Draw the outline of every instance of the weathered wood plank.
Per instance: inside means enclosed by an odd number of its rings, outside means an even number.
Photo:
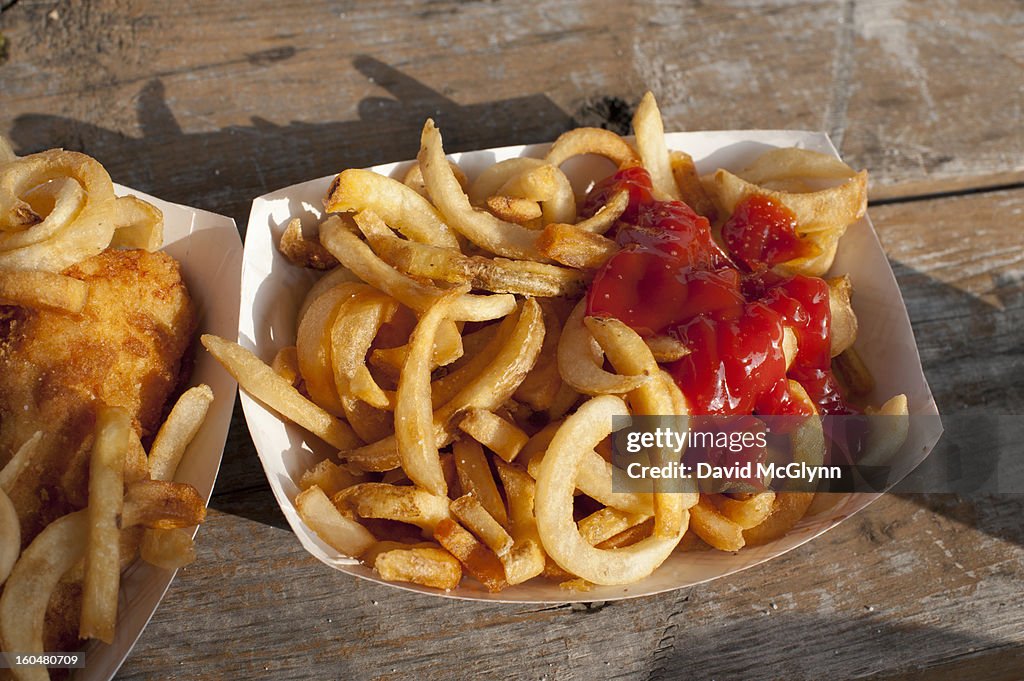
[[[343,168],[411,157],[425,116],[438,117],[454,150],[552,139],[574,121],[621,125],[646,87],[660,95],[669,129],[802,128],[829,130],[853,164],[871,169],[887,197],[921,190],[922,183],[1020,172],[1024,146],[1020,128],[1019,47],[1023,33],[1008,0],[978,1],[966,9],[922,1],[719,3],[524,2],[513,5],[443,2],[423,6],[413,3],[208,2],[181,14],[158,2],[59,4],[22,0],[0,16],[9,56],[0,71],[4,103],[0,128],[24,152],[61,144],[98,155],[118,180],[165,197],[225,212],[244,222],[252,195]]]
[[[1020,413],[1024,403],[1024,394],[1020,387],[1024,377],[1024,343],[1019,332],[1024,324],[1024,235],[1019,227],[1024,209],[1024,190],[974,194],[931,201],[914,201],[870,208],[870,214],[899,281],[908,308],[925,371],[941,411],[950,413],[971,407],[989,407],[1002,414]]]
[[[1017,586],[1024,574],[1019,500],[958,500],[945,497],[886,497],[833,532],[777,560],[724,580],[667,595],[610,604],[603,608],[502,606],[449,601],[401,592],[333,572],[305,554],[289,531],[266,524],[277,511],[269,492],[241,496],[213,511],[199,538],[199,562],[182,572],[121,673],[121,678],[235,678],[268,672],[275,678],[568,678],[819,678],[824,668],[835,678],[902,673],[926,666],[932,669],[969,652],[979,655],[978,677],[1009,678],[1008,658],[997,654],[1024,646],[1024,618]]]

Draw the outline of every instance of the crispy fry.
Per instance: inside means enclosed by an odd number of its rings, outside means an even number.
[[[737,551],[745,545],[743,527],[721,513],[714,505],[707,496],[702,494],[697,504],[690,509],[690,527],[699,537],[713,547],[723,551]]]
[[[878,409],[868,408],[865,412],[869,417],[871,427],[868,432],[864,453],[858,463],[863,466],[879,466],[888,464],[906,441],[909,429],[908,403],[905,395],[901,394],[891,398]]]
[[[530,437],[518,456],[517,463],[528,470],[535,466],[539,466],[539,459],[543,456],[555,434],[563,421],[557,420],[550,423]],[[529,473],[532,477],[533,472]]]
[[[591,217],[576,223],[578,229],[598,234],[603,234],[613,227],[629,205],[629,193],[625,191],[619,191],[614,194],[606,205],[601,208]]]
[[[837,375],[852,395],[862,397],[868,395],[874,390],[875,384],[872,374],[855,348],[850,346],[833,359],[832,367]]]
[[[113,639],[117,615],[117,598],[120,581],[119,529],[118,522],[122,512],[124,496],[124,465],[132,427],[130,414],[121,407],[104,407],[97,414],[96,432],[90,464],[88,519],[89,527],[84,576],[82,610],[79,633],[80,638],[97,638],[109,644]]]
[[[848,179],[855,174],[847,164],[832,155],[805,149],[790,147],[770,150],[762,154],[739,174],[747,181],[759,185],[793,179],[818,179],[831,180]]]
[[[714,222],[716,218],[716,211],[714,203],[702,184],[691,155],[680,151],[670,151],[669,156],[672,173],[682,201],[689,205],[694,211]]]
[[[367,170],[351,169],[342,172],[334,179],[324,206],[328,212],[345,212],[360,213],[368,210],[377,214],[389,225],[400,231],[403,235],[418,242],[458,248],[458,240],[440,213],[430,203],[414,190],[395,180]],[[454,181],[459,185],[450,165],[445,163]]]
[[[525,582],[543,573],[545,565],[545,555],[538,541],[530,540],[525,540],[521,542],[516,542],[508,552],[499,556],[499,560],[502,562],[507,581],[510,586]]]
[[[116,199],[114,203],[114,219],[116,228],[110,243],[110,247],[123,248],[138,248],[152,252],[158,250],[163,244],[163,213],[151,204],[134,196],[124,196]]]
[[[605,507],[580,520],[578,525],[581,536],[590,544],[596,546],[647,520],[650,516],[632,513],[609,507]]]
[[[752,528],[743,530],[743,536],[746,546],[757,546],[767,543],[784,535],[803,517],[814,498],[815,494],[804,492],[781,492],[776,494],[772,507],[772,512],[764,522]]]
[[[538,358],[545,334],[545,327],[541,308],[535,299],[527,299],[523,304],[519,317],[506,340],[483,371],[464,387],[447,403],[438,410],[435,419],[452,429],[451,419],[457,414],[473,408],[491,410],[495,409],[509,399],[535,365]]]
[[[314,486],[319,487],[329,498],[346,488],[364,481],[365,476],[359,475],[339,466],[329,459],[325,459],[304,472],[299,481],[299,488],[304,491]]]
[[[495,355],[504,345],[512,334],[520,316],[515,313],[506,317],[501,323],[485,327],[482,331],[467,337],[483,343],[478,349],[467,351],[463,358],[450,366],[448,373],[431,383],[432,399],[435,409],[449,402],[454,396],[474,379],[492,362]]]
[[[279,349],[271,363],[271,367],[275,373],[287,381],[293,386],[297,384],[301,377],[299,367],[297,349],[295,346],[286,346]]]
[[[689,348],[678,339],[672,336],[664,335],[647,337],[643,339],[657,363],[671,363],[691,353]]]
[[[481,409],[470,409],[460,421],[458,426],[461,430],[508,462],[512,462],[529,438],[525,432],[514,424],[489,411]]]
[[[295,218],[290,220],[278,243],[278,249],[288,260],[292,265],[318,270],[330,270],[338,266],[338,261],[318,240],[308,239],[304,236],[300,219]]]
[[[447,551],[439,548],[425,547],[392,549],[378,554],[373,563],[374,567],[383,579],[391,581],[404,581],[450,591],[458,586],[462,577],[462,569],[459,561]]]
[[[396,431],[396,443],[403,468],[413,481],[427,490],[442,497],[447,495],[446,483],[441,469],[435,437],[430,385],[430,360],[437,330],[457,297],[469,290],[467,286],[450,291],[424,313],[413,332],[408,355],[399,380],[395,409]]]
[[[446,320],[438,327],[433,348],[431,360],[431,370],[435,369],[440,366],[446,366],[462,357],[464,353],[463,339],[454,321]],[[408,355],[409,348],[407,344],[397,347],[373,350],[370,357],[370,361],[374,366],[387,370],[397,376]]]
[[[648,90],[641,100],[631,121],[635,132],[637,148],[644,166],[650,174],[655,190],[670,200],[680,200],[680,193],[671,170],[669,155],[665,140],[662,118],[653,94]]]
[[[348,425],[336,419],[324,410],[304,397],[289,383],[247,350],[236,344],[216,336],[206,334],[200,339],[204,346],[237,380],[241,388],[285,417],[301,426],[336,448],[343,450],[358,446],[358,439]]]
[[[0,305],[10,305],[75,313],[80,313],[85,305],[88,294],[88,283],[64,275],[41,271],[0,271]]]
[[[495,195],[502,194],[502,187],[523,174],[545,165],[544,160],[526,157],[520,157],[498,161],[485,169],[476,177],[466,194],[472,206],[480,208],[486,206],[487,199]],[[520,194],[520,198],[526,198]]]
[[[627,142],[613,132],[598,128],[576,128],[560,135],[547,154],[545,161],[557,167],[561,166],[569,159],[577,155],[592,154],[603,156],[611,161],[617,166],[640,162],[639,156]]]
[[[766,196],[790,209],[797,217],[797,231],[803,241],[811,246],[811,253],[777,265],[776,270],[814,276],[822,276],[832,264],[840,237],[848,226],[864,215],[867,202],[867,175],[865,171],[852,175],[844,184],[810,192],[795,192],[772,190],[749,182],[723,169],[718,169],[706,185],[713,194],[719,213],[729,216],[740,201],[753,194]]]
[[[376,540],[371,533],[359,523],[340,512],[319,486],[313,485],[296,496],[295,503],[296,509],[302,519],[324,542],[344,555],[355,557],[362,555]]]
[[[603,458],[595,450],[589,450],[580,455],[580,464],[575,481],[576,489],[606,506],[639,515],[650,516],[654,514],[653,495],[647,492],[631,491],[614,491],[617,487],[621,489],[630,487],[624,471]],[[539,476],[545,454],[531,458],[528,469],[531,475]]]
[[[626,529],[610,538],[603,541],[595,546],[599,549],[617,549],[632,545],[642,540],[652,536],[655,522],[654,518],[650,518],[642,522]]]
[[[525,261],[462,255],[457,250],[433,246],[399,239],[372,213],[361,213],[357,222],[380,257],[390,265],[406,275],[455,283],[469,283],[475,288],[500,293],[512,293],[536,296],[578,295],[587,281],[582,272],[547,264]]]
[[[584,324],[584,319],[586,312],[586,300],[581,300],[564,324],[558,347],[558,364],[563,380],[578,391],[589,395],[608,394],[624,394],[636,389],[648,380],[648,376],[612,374],[603,368],[604,356],[601,347]]]
[[[415,191],[429,201],[430,197],[429,192],[424,181],[419,163],[413,162],[403,178],[402,183]],[[469,181],[465,174],[458,165],[449,160],[449,164],[455,177],[463,191],[468,191],[469,187]]]
[[[801,462],[810,467],[817,467],[823,464],[826,451],[826,444],[821,419],[817,417],[818,411],[803,387],[795,381],[789,380],[789,391],[794,399],[802,402],[810,408],[815,415],[802,420],[790,435],[792,454],[794,462]]]
[[[611,318],[604,319],[589,317],[583,321],[606,353],[610,362],[617,370],[640,375],[655,376],[660,380],[652,380],[630,392],[628,396],[633,413],[654,416],[675,414],[677,406],[667,388],[667,382],[660,379],[660,370],[652,354],[638,334],[619,320]],[[659,539],[667,539],[679,535],[686,522],[685,509],[698,502],[695,486],[685,492],[673,488],[671,482],[658,478],[654,480],[655,534]],[[651,450],[653,465],[666,466],[671,461],[678,461],[681,454],[665,450]]]
[[[619,250],[619,246],[612,240],[575,225],[554,223],[544,228],[537,243],[538,249],[547,257],[557,262],[571,267],[583,269],[598,269]]]
[[[28,466],[36,452],[39,442],[43,435],[42,431],[37,431],[21,445],[4,467],[0,471],[0,490],[11,492],[17,479],[23,470]]]
[[[541,306],[543,311],[545,327],[545,335],[540,354],[536,363],[514,394],[515,401],[526,404],[532,411],[543,411],[551,407],[563,386],[563,382],[558,367],[557,348],[562,326],[559,314],[551,301],[542,301]]]
[[[496,195],[520,198],[540,203],[545,224],[555,222],[573,223],[576,219],[576,202],[571,183],[560,169],[552,165],[542,164],[511,177],[497,190]]]
[[[719,169],[712,176],[711,186],[716,193],[715,200],[727,214],[731,214],[738,202],[752,194],[762,194],[786,206],[796,214],[798,234],[841,229],[862,217],[866,209],[866,190],[867,176],[866,171],[854,174],[851,169],[848,181],[840,185],[812,192],[784,192],[765,189],[723,169]]]
[[[49,600],[61,577],[80,560],[86,548],[89,524],[86,511],[80,511],[62,517],[52,523],[37,536],[22,554],[11,573],[0,596],[0,642],[3,650],[42,655],[44,651],[43,639],[45,616]],[[19,669],[22,679],[49,679],[45,667]]]
[[[798,352],[798,340],[796,334],[792,328],[788,326],[784,326],[783,331],[782,348],[787,370],[792,366]]]
[[[529,223],[540,219],[543,213],[540,204],[529,199],[500,195],[493,195],[486,200],[486,205],[489,211],[502,220],[530,227]]]
[[[342,403],[346,419],[361,440],[371,442],[392,435],[394,431],[393,405],[394,393],[387,393],[381,396],[389,402],[388,409],[380,409],[369,404],[361,399],[347,399]]]
[[[425,310],[444,292],[440,289],[423,284],[397,270],[379,258],[362,240],[339,225],[324,224],[320,240],[342,263],[358,276],[412,309],[419,311]],[[475,296],[467,294],[454,305],[450,317],[460,321],[485,321],[503,316],[510,312],[515,303],[514,298],[508,295],[488,296]],[[357,215],[356,220],[364,219]]]
[[[852,346],[856,338],[858,326],[857,319],[851,304],[852,286],[849,276],[845,275],[840,277],[836,277],[828,280],[829,290],[829,303],[831,322],[830,326],[831,342],[830,353],[832,357],[836,357]]]
[[[369,482],[359,484],[343,490],[332,497],[332,502],[340,508],[351,508],[359,517],[393,520],[414,525],[421,528],[426,536],[430,534],[441,520],[449,517],[448,499],[414,486],[402,486]]]
[[[183,528],[175,529],[149,529],[145,530],[140,548],[140,556],[147,562],[158,567],[170,570],[178,569],[195,561],[196,555],[191,532]]]
[[[57,178],[25,193],[22,205],[14,207],[15,222],[19,222],[21,228],[6,232],[0,228],[0,252],[13,251],[35,244],[44,242],[70,227],[87,203],[87,196],[82,185],[72,177]],[[40,212],[48,213],[42,219],[32,206],[41,203]]]
[[[450,507],[451,512],[466,528],[470,530],[496,554],[500,557],[508,553],[512,548],[513,540],[503,526],[487,511],[474,494],[470,492],[451,502]]]
[[[310,305],[323,294],[341,284],[348,283],[362,283],[362,280],[346,267],[339,265],[325,274],[316,281],[307,293],[299,309],[297,320],[303,319]],[[323,223],[340,223],[341,219],[337,216],[331,216]]]
[[[349,387],[354,401],[361,401],[379,410],[388,411],[393,411],[395,403],[395,392],[387,391],[380,387],[370,370],[364,365],[357,367],[353,376],[349,382]],[[343,406],[346,412],[346,418],[351,419],[353,415],[353,410],[349,409],[343,397]]]
[[[366,243],[340,225],[324,224],[321,236],[322,242],[340,261],[356,275],[414,310],[423,310],[430,306],[441,294],[440,290],[434,287],[425,285],[397,271],[378,257]],[[370,216],[375,215],[371,211],[370,215],[357,214],[356,222],[373,220]]]
[[[519,467],[496,459],[495,464],[508,500],[510,532],[515,541],[519,542],[531,540],[539,542],[534,513],[535,483],[532,477]]]
[[[391,319],[397,311],[399,305],[393,299],[374,293],[353,296],[341,304],[330,328],[330,353],[334,385],[346,414],[352,409],[351,404],[345,404],[358,398],[354,384],[362,384],[360,391],[364,400],[380,408],[387,408],[389,401],[367,370],[365,362],[367,354],[381,327]]]
[[[155,480],[172,480],[186,449],[198,432],[214,399],[213,393],[209,386],[201,384],[186,391],[178,400],[154,439],[149,455],[150,476]]]
[[[491,592],[501,591],[508,586],[503,565],[494,553],[478,541],[466,530],[448,517],[439,522],[434,532],[435,539],[448,551],[455,556],[466,570],[475,577]]]
[[[0,587],[6,581],[20,554],[21,546],[21,532],[20,523],[15,508],[6,492],[0,487]]]
[[[537,233],[517,224],[503,221],[486,212],[473,209],[454,176],[445,158],[440,134],[432,120],[428,119],[423,130],[418,158],[427,187],[433,200],[450,225],[477,246],[497,255],[510,258],[547,261],[536,249]]]
[[[556,434],[543,460],[537,477],[536,512],[538,528],[544,549],[560,567],[593,583],[606,585],[632,583],[651,573],[664,561],[679,542],[686,528],[685,521],[681,526],[677,535],[669,538],[650,537],[627,547],[607,551],[594,548],[583,539],[573,519],[573,489],[583,456],[610,432],[612,416],[629,414],[622,399],[612,396],[600,396],[591,399],[570,416]],[[688,514],[683,510],[684,520]]]
[[[137,526],[155,529],[170,529],[194,526],[203,522],[206,515],[205,505],[195,489],[189,484],[152,480],[142,480],[125,486],[124,501],[121,524],[122,529]]]
[[[489,466],[487,458],[479,442],[471,439],[458,439],[453,444],[453,460],[461,489],[464,494],[471,493],[493,518],[504,527],[509,527],[509,522],[504,503],[499,493]]]
[[[744,530],[755,527],[761,523],[770,515],[775,496],[773,491],[746,495],[745,498],[733,498],[727,495],[719,495],[717,502],[718,508],[725,517],[738,525]]]
[[[299,321],[296,342],[299,369],[306,390],[312,401],[334,416],[341,417],[344,411],[333,369],[334,361],[333,326],[343,306],[356,297],[377,296],[373,289],[363,283],[343,283],[326,292],[311,303],[305,314]]]
[[[460,384],[457,393],[434,413],[434,434],[437,447],[445,446],[453,438],[455,425],[452,421],[454,416],[470,408],[493,409],[504,403],[514,392],[535,363],[543,342],[544,328],[540,307],[534,299],[528,299],[524,303],[519,317],[511,320],[514,325],[507,336],[499,336],[501,344],[494,355],[488,355],[491,359],[481,371],[464,384]],[[395,438],[387,438],[360,448],[341,452],[343,457],[369,470],[389,470],[399,465]]]

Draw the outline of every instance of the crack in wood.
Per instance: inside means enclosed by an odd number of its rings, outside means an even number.
[[[265,484],[252,485],[240,488],[219,491],[215,488],[211,496],[211,503],[216,500],[220,500],[234,496],[241,495],[247,495],[259,491],[270,491],[269,485]]]
[[[846,127],[846,119],[852,84],[852,77],[854,68],[855,0],[847,0],[843,4],[840,19],[836,29],[836,51],[832,69],[833,83],[831,97],[825,117],[825,127],[837,149],[841,149]]]
[[[678,626],[676,620],[682,613],[684,609],[682,605],[689,602],[690,594],[688,593],[684,598],[676,600],[675,607],[668,618],[666,626],[655,648],[653,658],[653,665],[647,681],[660,681],[661,679],[672,678],[667,669],[668,657],[674,652]]]
[[[870,200],[869,207],[937,200],[943,199],[1024,189],[1024,182],[1013,182],[1009,183],[952,190]]]
[[[568,603],[551,605],[538,608],[529,609],[521,611],[521,614],[528,614],[548,612],[552,612],[571,609],[572,604]]]

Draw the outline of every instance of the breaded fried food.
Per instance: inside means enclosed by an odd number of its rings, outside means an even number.
[[[124,407],[133,417],[135,428],[143,439],[153,435],[162,419],[168,399],[183,383],[183,357],[197,328],[196,312],[176,261],[162,252],[110,249],[63,272],[90,285],[87,303],[81,315],[0,306],[0,467],[36,430],[43,433],[37,454],[10,496],[21,520],[23,548],[53,520],[87,505],[88,464],[97,409],[102,404]]]

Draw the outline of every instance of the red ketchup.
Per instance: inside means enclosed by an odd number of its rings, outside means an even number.
[[[690,402],[694,414],[809,415],[810,407],[790,393],[788,380],[800,382],[822,415],[849,413],[830,371],[830,316],[828,286],[823,279],[798,275],[785,277],[772,272],[770,267],[805,254],[805,248],[797,237],[795,216],[783,205],[758,195],[741,201],[721,231],[729,254],[715,244],[708,221],[682,202],[654,200],[650,177],[642,167],[629,167],[595,185],[582,206],[583,216],[593,215],[616,191],[628,190],[631,202],[615,227],[614,237],[623,248],[598,271],[588,292],[587,314],[616,317],[644,336],[672,334],[686,344],[691,353],[666,367]],[[783,328],[788,326],[796,336],[799,350],[788,370],[783,352]]]
[[[800,241],[796,233],[797,219],[790,210],[767,197],[754,195],[740,202],[722,228],[722,237],[730,253],[738,263],[749,271],[762,270],[807,254],[808,249]]]

